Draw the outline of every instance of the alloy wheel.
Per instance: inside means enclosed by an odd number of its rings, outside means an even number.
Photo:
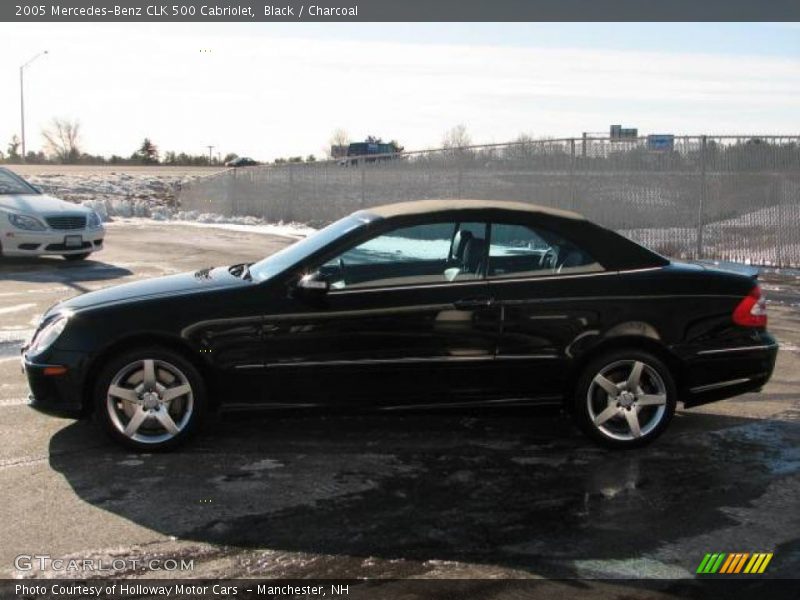
[[[596,430],[612,440],[629,441],[643,438],[652,432],[663,420],[667,412],[667,390],[664,380],[654,367],[641,360],[618,360],[599,370],[589,385],[586,398],[589,418]]]
[[[188,426],[194,412],[194,397],[192,388],[187,377],[179,368],[163,360],[143,359],[131,363],[120,369],[112,379],[106,394],[106,408],[111,422],[118,431],[131,440],[144,444],[161,444],[174,438]]]

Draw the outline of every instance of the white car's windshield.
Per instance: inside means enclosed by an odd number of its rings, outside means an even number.
[[[309,236],[250,266],[249,273],[255,281],[263,281],[274,276],[299,262],[306,257],[318,251],[342,236],[366,224],[369,220],[361,216],[351,215],[331,224]]]
[[[19,177],[5,169],[0,169],[0,195],[21,194],[38,194],[38,191]]]

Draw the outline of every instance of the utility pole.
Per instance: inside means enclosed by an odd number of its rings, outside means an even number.
[[[208,145],[207,147],[209,151],[209,167],[212,163],[212,160],[214,145]]]
[[[21,131],[22,162],[24,162],[26,154],[25,124],[24,105],[24,69],[42,55],[48,54],[48,50],[46,50],[37,54],[19,67],[20,93],[20,109]]]

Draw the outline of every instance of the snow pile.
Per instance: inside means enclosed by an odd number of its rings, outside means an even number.
[[[297,238],[306,236],[316,230],[304,224],[279,222],[271,224],[263,219],[251,216],[226,216],[205,212],[180,210],[176,198],[180,186],[190,180],[202,175],[182,173],[178,171],[173,174],[164,169],[131,173],[104,169],[95,171],[89,170],[70,173],[43,173],[25,178],[44,192],[64,200],[75,202],[88,207],[98,213],[104,222],[135,222],[146,219],[150,222],[171,223],[204,227],[213,227]]]
[[[166,174],[162,172],[156,173],[145,172],[133,174],[99,169],[95,171],[78,171],[74,173],[44,173],[25,177],[26,179],[46,193],[53,195],[65,200],[77,202],[101,199],[134,200],[138,199],[153,203],[174,205],[177,191],[181,184],[196,177],[185,173]]]
[[[88,169],[65,173],[44,173],[26,176],[27,180],[44,192],[64,200],[82,204],[95,210],[104,221],[110,221],[114,217],[141,217],[165,220],[176,210],[176,200],[177,192],[182,184],[198,176],[182,172],[166,173],[162,170],[157,172],[130,173],[98,168],[94,170]]]
[[[260,225],[264,224],[264,220],[253,216],[232,216],[228,217],[214,213],[202,213],[198,211],[179,211],[174,214],[174,220],[187,221],[192,221],[200,223],[233,223],[243,225]]]
[[[92,199],[80,201],[81,204],[90,208],[97,212],[104,221],[110,221],[114,217],[130,218],[131,217],[141,217],[152,218],[163,220],[164,216],[169,214],[170,210],[167,206],[156,204],[150,201],[143,199],[101,198],[94,198]]]
[[[779,204],[760,208],[740,215],[706,223],[702,231],[703,253],[716,258],[746,265],[771,266],[775,265],[800,266],[797,261],[800,254],[800,204]],[[622,234],[661,253],[674,258],[689,259],[695,256],[697,230],[693,227],[654,227],[617,230]]]

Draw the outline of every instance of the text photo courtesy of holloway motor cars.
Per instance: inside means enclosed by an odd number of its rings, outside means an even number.
[[[461,3],[382,0],[215,4],[184,0],[174,6],[48,0],[42,4],[0,5],[0,365],[0,598],[208,598],[797,598],[800,548],[800,6],[790,2],[639,3],[472,0]]]

